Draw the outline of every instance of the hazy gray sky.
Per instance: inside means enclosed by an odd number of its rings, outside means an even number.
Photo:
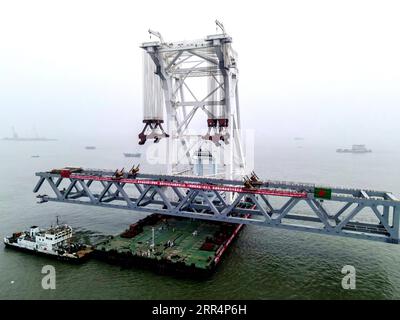
[[[0,1],[0,136],[10,135],[10,128],[13,124],[21,135],[32,134],[33,125],[44,135],[61,138],[70,135],[82,135],[124,137],[131,135],[135,141],[141,124],[141,43],[149,40],[148,28],[160,31],[165,39],[170,41],[201,38],[216,31],[214,21],[216,17],[223,22],[228,33],[233,37],[234,47],[239,55],[240,80],[239,84],[243,126],[257,129],[261,137],[268,139],[278,136],[303,136],[312,138],[337,139],[339,143],[360,143],[399,142],[400,133],[400,1],[340,1],[214,1],[54,1]]]

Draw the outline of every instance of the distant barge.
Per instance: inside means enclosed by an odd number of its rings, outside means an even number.
[[[211,275],[219,263],[223,255],[244,226],[240,224],[232,224],[163,216],[161,215],[153,214],[131,225],[124,233],[117,236],[113,236],[95,246],[93,257],[112,263],[130,267],[135,266],[149,269],[164,274],[171,274],[195,277],[205,277]],[[253,206],[249,203],[245,206]]]
[[[141,157],[141,153],[123,153],[125,157],[130,158],[134,157],[138,158]]]
[[[354,153],[358,154],[363,153],[370,153],[373,151],[370,149],[368,149],[364,146],[366,145],[353,145],[351,149],[337,149],[336,152],[341,153]]]

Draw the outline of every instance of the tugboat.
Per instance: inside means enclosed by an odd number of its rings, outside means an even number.
[[[352,148],[350,149],[337,149],[336,151],[339,153],[370,153],[373,151],[371,150],[366,148],[365,145],[352,145]]]
[[[68,225],[59,225],[57,220],[57,226],[46,229],[41,229],[37,226],[33,226],[27,231],[14,233],[10,236],[4,238],[4,242],[5,246],[11,248],[44,256],[54,257],[60,260],[75,262],[81,262],[87,259],[93,251],[91,246],[83,244],[70,242],[73,235],[72,228]]]

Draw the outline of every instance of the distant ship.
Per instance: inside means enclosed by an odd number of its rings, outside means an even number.
[[[336,151],[339,153],[370,153],[373,151],[371,150],[366,148],[365,145],[352,145],[352,148],[350,149],[337,149]]]
[[[123,153],[125,157],[129,157],[127,158],[132,157],[140,157],[141,155],[141,153]]]
[[[3,140],[10,141],[57,141],[57,139],[51,139],[43,137],[40,137],[36,135],[36,137],[20,137],[17,133],[14,128],[12,128],[13,134],[13,136],[11,137],[7,137],[3,138]]]
[[[90,255],[93,250],[90,246],[83,244],[70,242],[73,235],[72,228],[67,225],[59,225],[57,221],[57,226],[46,229],[41,229],[37,226],[33,226],[27,231],[14,233],[10,236],[4,238],[4,244],[8,247],[40,255],[52,257],[62,260],[81,262]]]
[[[86,146],[85,149],[88,150],[94,150],[97,148],[94,146]]]

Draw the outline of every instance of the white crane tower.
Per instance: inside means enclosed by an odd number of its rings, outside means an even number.
[[[141,48],[145,49],[143,57],[143,83],[144,129],[139,135],[139,144],[143,144],[149,139],[153,139],[156,144],[164,137],[166,141],[166,152],[165,157],[168,174],[174,175],[185,174],[193,174],[231,179],[243,176],[245,168],[245,159],[241,133],[238,91],[238,79],[237,56],[231,45],[232,39],[225,31],[222,23],[216,21],[217,26],[221,29],[221,33],[208,36],[204,39],[169,43],[164,40],[159,32],[149,30],[150,34],[156,36],[160,41],[147,42],[142,44]],[[209,170],[203,169],[208,166]]]

